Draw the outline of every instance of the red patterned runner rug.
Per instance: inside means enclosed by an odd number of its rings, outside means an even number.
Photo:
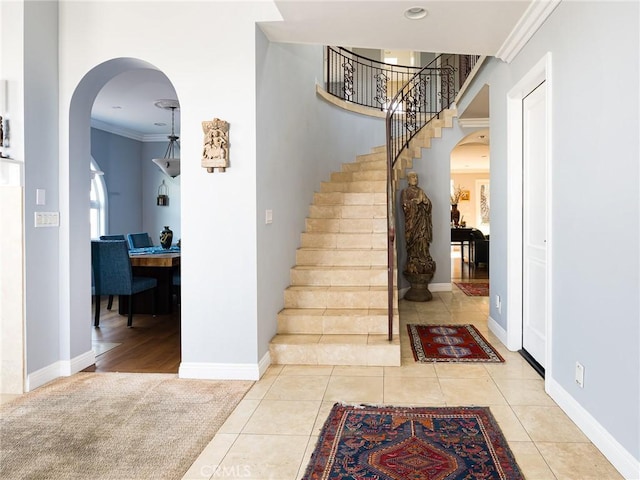
[[[489,296],[489,283],[481,282],[472,283],[460,282],[454,282],[454,284],[464,292],[468,296]]]
[[[524,478],[502,433],[488,407],[397,407],[351,406],[335,404],[325,423],[305,474],[302,480],[368,480],[460,480],[464,479],[519,480]]]
[[[411,345],[415,360],[419,362],[505,362],[500,355],[472,324],[433,325],[407,324]]]

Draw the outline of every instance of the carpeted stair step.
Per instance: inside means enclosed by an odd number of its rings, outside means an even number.
[[[387,309],[299,309],[285,308],[279,312],[277,320],[278,321],[277,334],[388,334],[388,320]],[[399,323],[399,315],[396,309],[393,320],[393,333],[398,335]]]
[[[395,335],[392,341],[388,340],[387,335],[364,334],[358,335],[297,335],[277,334],[270,343],[270,356],[273,364],[329,365],[389,366],[400,366],[400,342],[399,335]]]

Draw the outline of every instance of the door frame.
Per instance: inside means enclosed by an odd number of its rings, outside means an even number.
[[[552,60],[551,53],[547,52],[516,84],[507,94],[507,187],[508,191],[507,214],[507,303],[509,307],[507,314],[507,346],[509,350],[516,351],[522,348],[523,295],[522,291],[523,285],[523,177],[522,100],[543,81],[546,83],[546,133],[547,140],[546,151],[547,186],[546,193],[547,263],[545,279],[546,300],[545,313],[545,379],[552,379],[552,277],[551,272],[553,267],[552,230],[551,214],[552,210],[552,190],[551,186],[552,172],[552,77],[551,72]]]

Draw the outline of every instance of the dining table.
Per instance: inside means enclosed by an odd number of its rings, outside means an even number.
[[[165,250],[161,247],[146,247],[129,250],[129,255],[134,276],[151,277],[157,279],[157,285],[155,293],[151,290],[139,293],[131,297],[133,301],[133,312],[145,314],[170,314],[173,310],[173,276],[180,268],[180,248],[174,247]],[[128,311],[129,296],[121,296],[119,300],[119,313],[125,315]],[[154,296],[155,298],[155,309],[154,306]]]

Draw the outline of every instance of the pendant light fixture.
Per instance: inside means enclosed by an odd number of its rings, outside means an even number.
[[[171,134],[168,136],[169,144],[165,153],[164,158],[153,158],[152,161],[167,175],[174,178],[180,174],[180,161],[179,157],[175,157],[176,151],[179,151],[179,137],[174,134],[174,123],[175,111],[179,106],[178,100],[167,99],[155,101],[155,106],[162,109],[171,110]]]

